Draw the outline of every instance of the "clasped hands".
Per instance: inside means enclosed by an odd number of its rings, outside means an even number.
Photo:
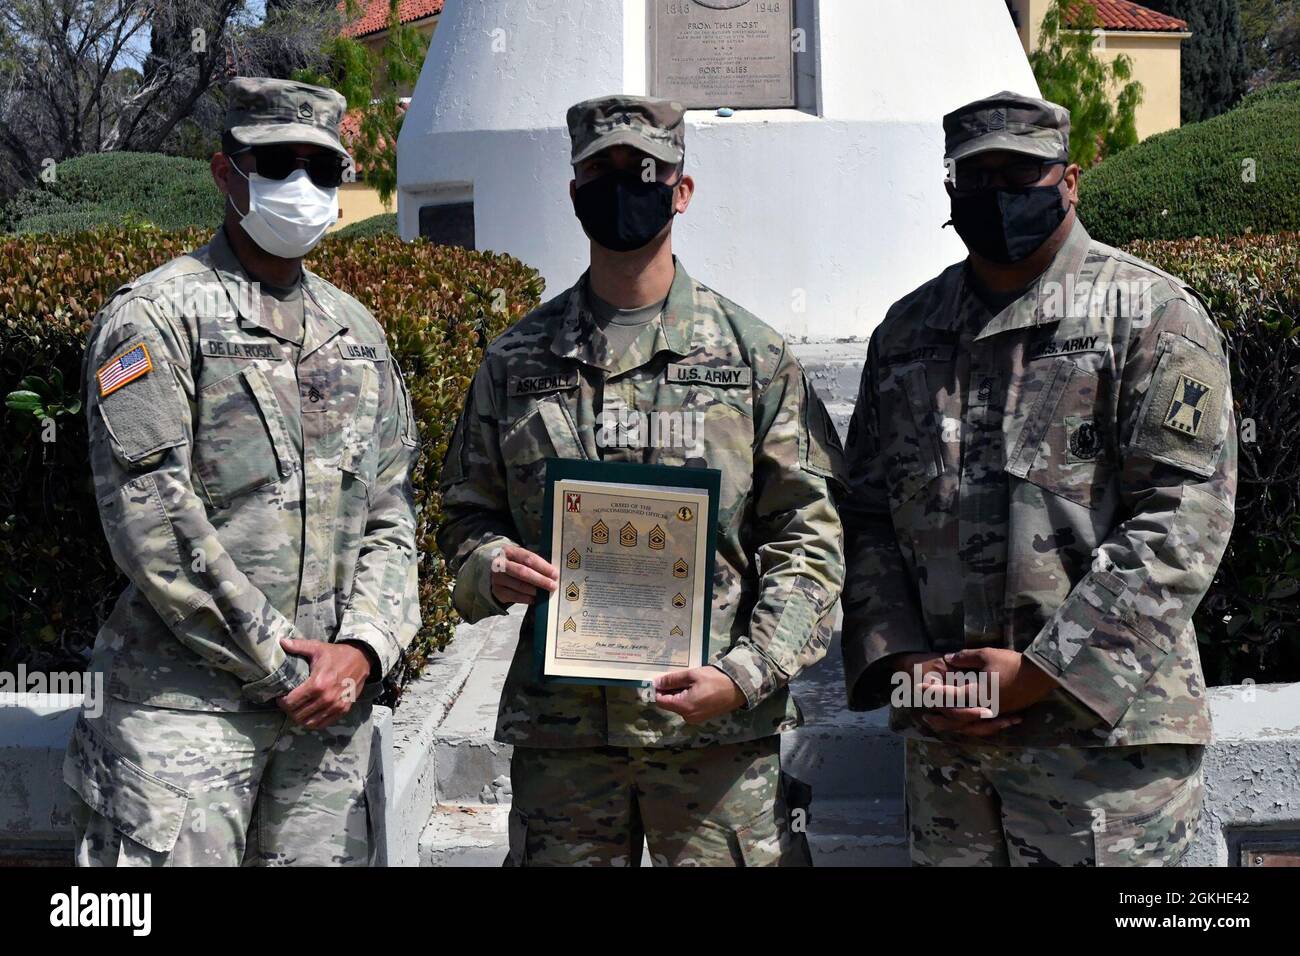
[[[1048,674],[1018,651],[999,648],[973,648],[946,654],[922,653],[900,655],[895,664],[892,687],[910,692],[903,694],[921,722],[934,731],[974,737],[988,737],[1021,722],[1019,712],[1044,699],[1058,685]],[[991,691],[993,707],[984,696]]]

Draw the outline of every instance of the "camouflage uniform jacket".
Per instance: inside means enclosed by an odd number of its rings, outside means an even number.
[[[641,699],[635,688],[542,684],[533,661],[533,612],[527,614],[503,692],[496,731],[498,741],[537,747],[694,746],[754,739],[796,727],[801,717],[785,686],[801,669],[823,657],[831,634],[830,616],[843,580],[842,530],[827,484],[842,465],[839,443],[823,406],[779,335],[747,312],[689,277],[679,264],[664,310],[623,354],[613,355],[585,304],[586,278],[530,314],[489,345],[446,456],[442,476],[444,518],[438,544],[458,577],[452,600],[463,618],[471,623],[506,610],[491,594],[490,553],[506,541],[540,552],[546,457],[607,460],[719,469],[722,475],[708,660],[733,678],[746,697],[745,707],[697,727]],[[701,444],[653,441],[648,427],[625,429],[621,447],[612,427],[633,411],[681,413],[682,435],[691,429]]]
[[[276,328],[221,230],[209,244],[122,287],[106,304],[91,329],[85,362],[90,455],[102,523],[114,560],[131,581],[97,637],[94,666],[105,673],[108,693],[121,699],[170,708],[217,711],[262,709],[307,678],[307,661],[282,651],[279,638],[361,642],[372,650],[386,673],[418,630],[414,503],[409,478],[418,443],[408,395],[381,328],[363,305],[308,271],[303,278],[301,342]]]
[[[882,706],[891,694],[886,666],[868,670],[887,655],[985,646],[1020,650],[1059,682],[1048,698],[1022,712],[1023,721],[988,741],[1009,746],[1109,746],[1208,741],[1212,731],[1191,616],[1211,582],[1231,532],[1236,481],[1236,438],[1225,343],[1199,301],[1182,282],[1120,251],[1095,243],[1078,222],[1050,267],[1022,297],[992,317],[968,286],[964,263],[953,266],[894,305],[873,336],[845,451],[851,491],[843,506],[849,570],[845,593],[844,656],[850,703],[856,710]],[[934,736],[895,709],[894,725],[915,735]]]

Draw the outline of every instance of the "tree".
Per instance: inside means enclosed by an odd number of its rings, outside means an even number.
[[[1099,29],[1100,22],[1091,4],[1065,0],[1054,0],[1043,17],[1037,49],[1028,58],[1043,97],[1069,109],[1071,114],[1070,159],[1086,169],[1107,156],[1137,143],[1135,115],[1143,96],[1141,84],[1133,80],[1131,59],[1121,54],[1108,63],[1096,53],[1094,31]]]
[[[1249,74],[1246,40],[1237,0],[1141,0],[1147,7],[1187,21],[1192,37],[1182,44],[1182,123],[1198,122],[1221,114],[1234,106],[1247,91]],[[1278,0],[1270,0],[1267,6],[1278,7]]]
[[[398,0],[389,0],[389,12],[385,42],[378,55],[356,40],[340,35],[332,37],[323,48],[328,64],[324,71],[301,70],[294,76],[303,81],[331,87],[344,95],[350,109],[361,110],[358,134],[348,143],[358,168],[363,172],[366,182],[375,188],[384,206],[389,207],[397,186],[397,142],[405,114],[404,91],[413,87],[418,78],[430,39],[417,29],[401,23]],[[355,16],[355,1],[349,0],[346,7],[349,16]]]
[[[1300,0],[1240,0],[1240,11],[1246,46],[1251,89],[1300,79]]]
[[[337,13],[321,17],[317,0],[286,0],[273,15],[261,16],[259,5],[249,0],[12,0],[0,8],[0,171],[9,173],[0,190],[9,195],[64,159],[88,153],[118,150],[144,152],[161,152],[181,124],[197,116],[209,127],[219,121],[220,99],[212,94],[235,74],[267,75],[266,64],[289,59],[301,65],[317,60],[324,35],[337,30]]]

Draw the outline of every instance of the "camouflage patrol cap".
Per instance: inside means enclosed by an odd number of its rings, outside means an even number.
[[[318,86],[281,79],[254,77],[236,77],[226,86],[227,110],[224,128],[240,143],[251,146],[284,143],[308,143],[330,148],[347,158],[348,153],[339,138],[339,126],[346,107],[346,100],[338,92]]]
[[[965,105],[946,115],[943,120],[945,136],[945,159],[956,161],[990,151],[1011,151],[1048,160],[1068,161],[1070,115],[1068,110],[1051,102],[1006,91]]]
[[[618,145],[629,146],[663,162],[677,164],[684,158],[685,108],[680,102],[633,95],[615,95],[591,99],[572,106],[567,112],[567,123],[572,144],[571,163],[576,164],[605,149]]]

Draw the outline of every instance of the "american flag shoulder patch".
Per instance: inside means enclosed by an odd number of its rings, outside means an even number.
[[[147,345],[141,341],[101,367],[97,373],[100,398],[105,397],[120,388],[152,371],[153,365]]]

